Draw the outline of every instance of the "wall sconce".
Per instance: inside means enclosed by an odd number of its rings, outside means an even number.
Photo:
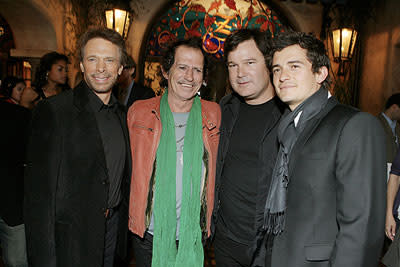
[[[357,40],[358,34],[356,30],[351,28],[340,28],[332,31],[332,43],[333,55],[336,62],[339,62],[339,66],[338,75],[345,75],[344,66],[344,61],[350,61],[353,55],[355,46]]]
[[[110,9],[105,11],[107,28],[112,29],[118,32],[123,38],[124,39],[126,39],[129,27],[130,21],[129,12],[126,10],[114,8],[115,9]]]

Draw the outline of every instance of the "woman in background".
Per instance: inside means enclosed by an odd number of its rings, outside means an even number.
[[[23,79],[12,76],[7,76],[3,81],[2,83],[0,99],[7,102],[14,104],[20,104],[21,96],[26,86],[26,85]]]
[[[41,100],[58,94],[65,90],[71,89],[70,88],[67,83],[67,74],[68,70],[67,66],[68,62],[68,58],[64,55],[56,52],[51,52],[46,54],[41,58],[39,67],[36,71],[34,84],[34,88],[26,88],[22,96],[21,103],[24,107],[31,109]]]

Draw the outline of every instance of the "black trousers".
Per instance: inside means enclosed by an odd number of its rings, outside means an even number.
[[[142,238],[135,234],[133,234],[132,243],[133,248],[134,250],[134,254],[136,262],[136,267],[151,267],[152,258],[153,236],[147,232],[146,231],[143,238]],[[179,245],[179,241],[177,239],[176,243],[177,249]]]
[[[271,256],[272,254],[273,237],[266,235],[262,241],[261,250],[256,251],[250,244],[246,244],[238,242],[230,238],[228,234],[224,230],[218,229],[218,225],[217,227],[214,240],[214,246],[216,266],[219,267],[240,267],[261,266],[270,267]]]
[[[145,231],[144,238],[142,238],[135,234],[133,234],[132,243],[135,258],[137,267],[151,267],[152,257],[153,235],[152,235]]]
[[[117,210],[113,212],[112,216],[106,219],[106,231],[105,235],[104,254],[104,262],[103,266],[106,267],[113,267],[114,265],[114,261],[116,249],[119,221],[119,214],[118,210]]]
[[[252,259],[253,253],[252,249],[249,245],[237,242],[231,239],[222,232],[217,230],[215,234],[214,247],[216,266],[221,267],[250,267]]]

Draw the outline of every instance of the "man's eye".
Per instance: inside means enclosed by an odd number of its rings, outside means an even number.
[[[247,64],[250,65],[257,63],[254,61],[248,61]]]
[[[272,71],[274,74],[279,72],[281,70],[279,69],[273,69]]]
[[[200,69],[196,69],[194,70],[198,73],[202,73],[203,71]]]
[[[105,61],[108,63],[110,63],[114,62],[114,59],[106,59]]]
[[[228,64],[228,68],[231,68],[236,67],[236,64],[230,63]]]
[[[92,62],[96,61],[95,60],[95,58],[88,58],[87,61]]]
[[[294,71],[294,69],[298,69],[299,67],[299,65],[292,65],[291,67]]]

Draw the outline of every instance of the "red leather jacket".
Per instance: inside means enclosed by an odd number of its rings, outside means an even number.
[[[160,103],[161,97],[159,96],[147,100],[137,101],[132,105],[128,112],[128,125],[132,157],[132,170],[130,194],[129,209],[129,230],[142,237],[146,230],[150,221],[153,199],[153,187],[154,165],[162,128],[160,117]],[[204,195],[206,207],[206,219],[205,217],[207,236],[210,236],[210,229],[212,212],[214,204],[214,191],[216,164],[221,116],[219,105],[209,101],[201,100],[202,117],[203,125],[203,139],[207,161],[205,161],[206,172],[207,176],[205,180]]]

